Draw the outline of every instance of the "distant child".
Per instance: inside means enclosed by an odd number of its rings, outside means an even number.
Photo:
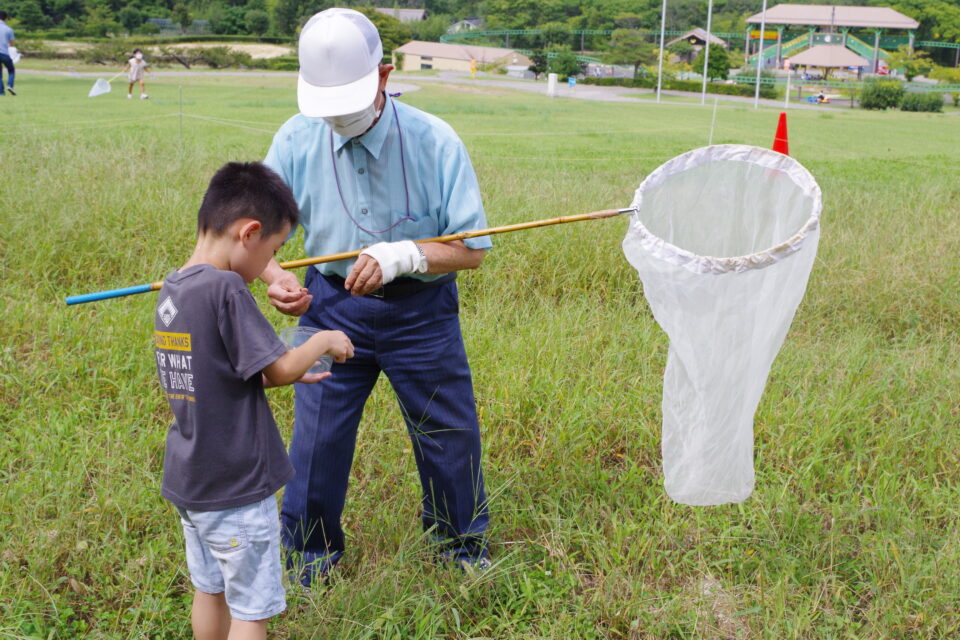
[[[168,430],[161,492],[179,511],[186,541],[187,564],[195,590],[191,614],[194,636],[200,640],[265,639],[268,619],[286,609],[280,559],[280,525],[275,493],[292,478],[294,472],[264,393],[264,387],[318,382],[331,374],[305,374],[324,353],[343,363],[355,353],[349,338],[340,331],[320,331],[301,346],[288,351],[258,307],[246,284],[258,277],[298,222],[300,212],[289,188],[278,175],[264,165],[255,163],[227,163],[213,176],[198,213],[198,237],[192,257],[179,269],[168,275],[159,294],[155,318],[154,344],[159,378],[176,419]]]
[[[140,99],[145,99],[149,98],[145,90],[144,79],[144,74],[146,63],[143,58],[143,53],[139,48],[133,50],[133,57],[129,59],[124,69],[128,74],[129,83],[127,99],[132,99],[132,91],[135,84],[139,82],[140,88]]]

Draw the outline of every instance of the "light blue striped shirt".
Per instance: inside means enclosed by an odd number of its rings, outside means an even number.
[[[477,179],[464,146],[451,127],[438,118],[388,97],[379,121],[367,133],[352,139],[339,136],[322,120],[296,115],[286,122],[276,134],[264,162],[277,172],[292,189],[298,204],[305,233],[305,249],[308,256],[319,256],[362,248],[383,241],[415,240],[485,228],[486,221]],[[346,276],[355,260],[316,265],[322,273]],[[464,241],[472,249],[488,249],[493,245],[488,236]],[[439,276],[416,276],[428,280]]]
[[[4,21],[0,20],[0,54],[9,55],[9,48],[10,42],[15,40],[14,33],[12,29]]]

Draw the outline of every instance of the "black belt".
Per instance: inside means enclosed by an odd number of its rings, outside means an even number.
[[[448,273],[436,279],[427,281],[406,277],[400,277],[365,295],[370,297],[386,299],[405,297],[454,281],[457,273]],[[322,275],[330,284],[341,289],[344,287],[345,279],[336,274]]]

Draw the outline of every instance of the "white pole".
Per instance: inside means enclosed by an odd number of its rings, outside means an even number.
[[[667,0],[663,0],[662,4],[661,19],[660,45],[659,52],[658,72],[657,93],[657,102],[660,103],[661,99],[662,73],[664,49],[665,27],[665,17]]]
[[[767,0],[763,0],[762,7],[760,32],[758,57],[756,77],[755,94],[755,109],[759,109],[759,97],[761,72],[763,64],[764,52],[765,20],[765,14],[767,6]]]
[[[715,96],[712,119],[709,138],[708,145],[712,145],[712,139],[713,141],[717,112],[718,100],[718,96]]]
[[[708,68],[709,53],[711,33],[712,7],[713,0],[709,0],[708,5],[707,28],[706,27],[707,35],[704,51],[704,63],[701,101],[701,105],[705,104],[706,89],[708,78],[707,72]]]
[[[789,100],[791,84],[791,78],[792,74],[790,70],[788,70],[787,81],[786,86],[785,97],[785,101],[784,108],[787,109],[789,108]]]

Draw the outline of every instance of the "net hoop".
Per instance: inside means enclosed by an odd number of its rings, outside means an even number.
[[[663,164],[644,179],[636,191],[632,206],[638,212],[642,209],[644,191],[659,187],[669,177],[690,169],[713,162],[744,162],[785,173],[812,202],[810,215],[804,225],[793,235],[782,243],[752,254],[730,257],[702,256],[670,243],[654,234],[640,221],[638,213],[631,216],[631,232],[649,254],[668,263],[699,274],[724,274],[765,268],[783,260],[799,250],[812,232],[818,228],[822,209],[822,195],[819,186],[808,170],[792,157],[771,150],[748,145],[724,144],[699,148],[680,155]]]

